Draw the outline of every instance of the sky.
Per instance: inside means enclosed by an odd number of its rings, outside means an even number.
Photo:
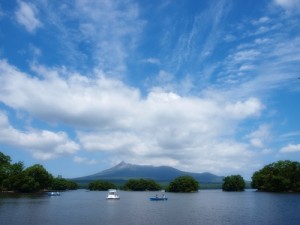
[[[66,178],[73,178],[93,174],[109,168],[123,161],[133,164],[159,166],[164,165],[191,172],[208,172],[224,176],[239,174],[246,179],[251,179],[252,174],[267,164],[281,160],[300,160],[300,0],[164,0],[57,0],[0,0],[0,152],[10,156],[13,162],[23,161],[26,167],[41,163],[54,176],[60,175]]]

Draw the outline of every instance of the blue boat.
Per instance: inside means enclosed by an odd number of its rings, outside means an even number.
[[[164,195],[162,197],[158,197],[156,194],[156,197],[151,197],[150,200],[153,201],[164,201],[169,199]]]

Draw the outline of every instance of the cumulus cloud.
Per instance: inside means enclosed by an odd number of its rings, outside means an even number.
[[[32,33],[33,32],[38,28],[42,26],[42,24],[38,18],[37,17],[38,10],[37,9],[33,4],[21,1],[19,1],[19,7],[17,11],[15,13],[16,19],[20,24],[24,26],[27,31]]]
[[[225,109],[225,113],[226,111],[230,117],[242,119],[243,118],[245,118],[253,116],[258,116],[261,111],[263,108],[263,106],[259,100],[255,98],[250,98],[245,101],[242,101],[244,102],[239,101],[233,104],[231,103],[226,105]]]
[[[23,148],[31,152],[34,157],[41,160],[47,160],[56,158],[60,156],[73,154],[79,150],[79,145],[74,142],[70,140],[65,132],[54,132],[46,130],[34,130],[22,131],[18,130],[11,126],[5,113],[0,111],[0,143],[7,144],[19,148]]]
[[[108,79],[98,71],[94,80],[77,74],[72,74],[66,79],[61,78],[60,75],[65,75],[64,69],[58,70],[49,70],[43,67],[35,67],[35,71],[40,73],[43,78],[41,79],[31,77],[19,71],[15,68],[9,65],[4,61],[0,61],[0,70],[2,74],[0,80],[3,85],[0,91],[1,101],[14,108],[23,109],[42,119],[54,122],[61,122],[78,126],[102,126],[102,128],[108,128],[111,126],[125,126],[130,123],[128,115],[135,108],[135,104],[139,97],[139,92],[126,86],[117,80],[112,79]]]
[[[241,100],[226,101],[222,98],[196,97],[182,96],[174,92],[153,90],[142,97],[138,89],[126,85],[120,81],[109,78],[100,71],[96,71],[92,78],[68,71],[63,68],[50,69],[37,65],[33,66],[34,71],[39,74],[39,77],[33,77],[18,70],[3,60],[0,63],[0,101],[17,110],[22,110],[48,123],[63,123],[76,129],[78,139],[82,148],[89,151],[101,151],[111,155],[112,160],[121,159],[136,163],[144,162],[156,164],[161,163],[191,170],[221,172],[225,167],[235,169],[241,168],[248,164],[253,156],[251,150],[244,144],[234,140],[238,124],[242,121],[259,116],[264,107],[259,99],[252,97]],[[78,145],[68,139],[65,133],[50,133],[45,131],[31,134],[31,143],[49,144],[50,139],[55,146],[42,148],[47,150],[40,151],[21,140],[18,144],[34,150],[36,157],[47,159],[64,154],[72,154],[78,150]],[[84,162],[84,159],[76,158],[75,162]],[[234,160],[235,167],[231,168]],[[25,135],[25,140],[30,137]]]
[[[286,146],[285,146],[282,148],[281,148],[279,152],[282,153],[291,153],[300,152],[300,144],[290,144]]]

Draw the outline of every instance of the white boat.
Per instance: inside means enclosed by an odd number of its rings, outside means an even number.
[[[120,199],[119,195],[118,194],[116,189],[109,189],[108,191],[108,195],[106,199]]]

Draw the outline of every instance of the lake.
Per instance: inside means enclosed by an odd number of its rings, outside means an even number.
[[[256,192],[252,190],[247,190],[244,192],[224,192],[221,190],[201,190],[197,193],[165,193],[169,199],[166,201],[150,201],[149,198],[163,193],[157,192],[133,192],[119,191],[120,200],[105,200],[107,193],[98,191],[92,192],[84,190],[62,192],[61,196],[33,195],[0,195],[0,224],[7,225],[93,225],[186,225],[257,225],[298,225],[300,220],[300,194],[285,194]]]

